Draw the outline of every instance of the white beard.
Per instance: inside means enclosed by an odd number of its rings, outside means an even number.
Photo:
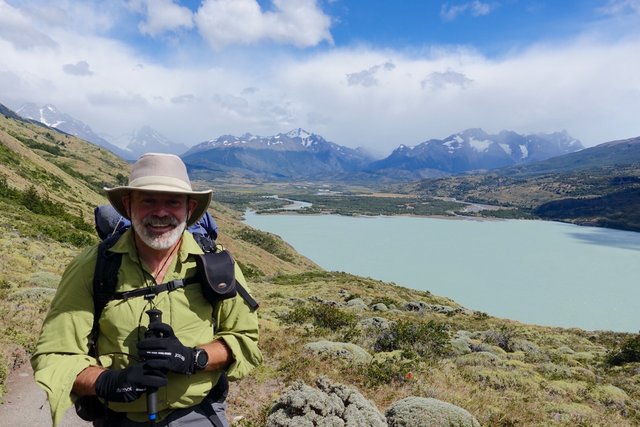
[[[182,236],[183,232],[186,228],[186,218],[182,223],[178,223],[176,217],[170,217],[170,219],[160,219],[150,216],[141,221],[132,211],[131,216],[131,221],[135,232],[146,245],[155,250],[165,250],[171,248],[179,241]],[[159,234],[152,233],[145,225],[156,221],[166,221],[175,226],[175,228],[165,233]]]

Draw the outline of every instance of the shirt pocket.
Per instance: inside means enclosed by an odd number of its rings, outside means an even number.
[[[108,356],[112,360],[113,368],[121,368],[130,365],[133,361],[138,360],[137,347],[137,343],[142,340],[147,321],[145,313],[146,302],[140,298],[142,303],[135,301],[135,299],[110,301],[103,310],[99,323],[100,329],[98,339],[98,353],[102,356]],[[145,325],[144,329],[142,326],[143,321]]]

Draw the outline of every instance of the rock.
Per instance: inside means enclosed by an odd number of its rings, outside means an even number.
[[[389,329],[391,325],[391,322],[384,318],[380,317],[372,317],[368,318],[364,318],[359,322],[362,327],[366,329],[372,329],[376,330]]]
[[[346,301],[347,300],[350,298],[351,298],[351,293],[345,289],[341,289],[338,291],[338,295]]]
[[[450,340],[450,344],[452,353],[457,356],[467,354],[472,352],[471,347],[473,343],[469,337],[465,336],[459,336]]]
[[[472,352],[487,352],[492,353],[498,356],[504,356],[506,353],[506,351],[498,346],[485,343],[472,343],[470,347]]]
[[[296,383],[284,392],[272,407],[266,423],[266,427],[304,427],[308,426],[337,427],[356,427],[360,426],[383,427],[387,426],[384,416],[377,410],[374,404],[367,400],[356,390],[340,384],[331,384],[327,378],[322,377],[317,380],[318,389],[313,388],[301,382]]]
[[[359,310],[368,310],[368,306],[363,299],[359,298],[355,298],[348,301],[347,301],[346,305],[349,307]]]
[[[332,384],[326,377],[322,377],[317,380],[317,384],[319,388],[330,396],[335,395],[341,399],[345,408],[343,417],[346,427],[356,427],[364,425],[374,427],[386,427],[387,425],[385,418],[378,410],[375,405],[355,389],[346,386],[341,384]]]
[[[333,342],[331,341],[323,340],[321,341],[306,344],[303,348],[306,351],[316,355],[325,356],[330,358],[335,357],[347,360],[355,364],[367,364],[371,362],[372,356],[364,349],[352,343]]]
[[[411,396],[395,402],[390,406],[386,412],[387,421],[389,427],[448,427],[452,426],[461,427],[480,427],[480,423],[466,410],[457,406],[437,399]]]
[[[285,392],[272,407],[266,423],[266,427],[312,427],[318,425],[321,419],[323,426],[332,427],[341,427],[345,425],[344,421],[341,416],[344,412],[344,405],[342,401],[334,396],[330,396],[301,382],[297,382]]]
[[[427,304],[421,301],[412,301],[405,304],[404,308],[406,311],[417,312],[422,312],[426,310]]]
[[[429,311],[444,314],[450,314],[457,313],[461,311],[460,309],[448,306],[435,304],[427,304],[426,310]]]
[[[414,312],[423,313],[428,311],[437,313],[446,314],[452,314],[457,313],[462,311],[461,309],[443,305],[433,304],[428,304],[424,302],[420,301],[412,301],[405,304],[404,307],[405,310]]]
[[[309,296],[309,301],[317,303],[334,307],[338,307],[341,306],[341,303],[331,300],[325,300],[319,297],[319,296],[314,295],[310,297]]]
[[[389,310],[387,306],[385,304],[381,303],[376,303],[371,307],[373,311],[376,311],[385,312]]]

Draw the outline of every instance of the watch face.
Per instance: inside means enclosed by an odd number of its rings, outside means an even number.
[[[195,360],[197,368],[202,369],[203,369],[207,366],[208,360],[208,356],[207,352],[203,349],[197,349],[196,354]]]

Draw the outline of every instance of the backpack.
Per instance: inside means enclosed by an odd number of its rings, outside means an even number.
[[[198,274],[190,278],[179,279],[149,287],[123,292],[116,292],[117,277],[123,255],[108,251],[131,225],[130,221],[123,217],[110,205],[103,205],[95,208],[94,213],[96,231],[102,240],[98,246],[98,252],[93,280],[94,318],[93,325],[89,340],[89,355],[97,356],[97,340],[99,332],[99,322],[103,309],[109,301],[114,300],[142,297],[149,299],[162,292],[170,292],[176,289],[196,283],[201,283],[203,295],[213,306],[222,300],[234,297],[240,293],[252,310],[256,310],[259,305],[240,283],[235,280],[234,267],[235,261],[229,252],[216,246],[217,224],[208,211],[188,229],[205,254],[196,256]]]

